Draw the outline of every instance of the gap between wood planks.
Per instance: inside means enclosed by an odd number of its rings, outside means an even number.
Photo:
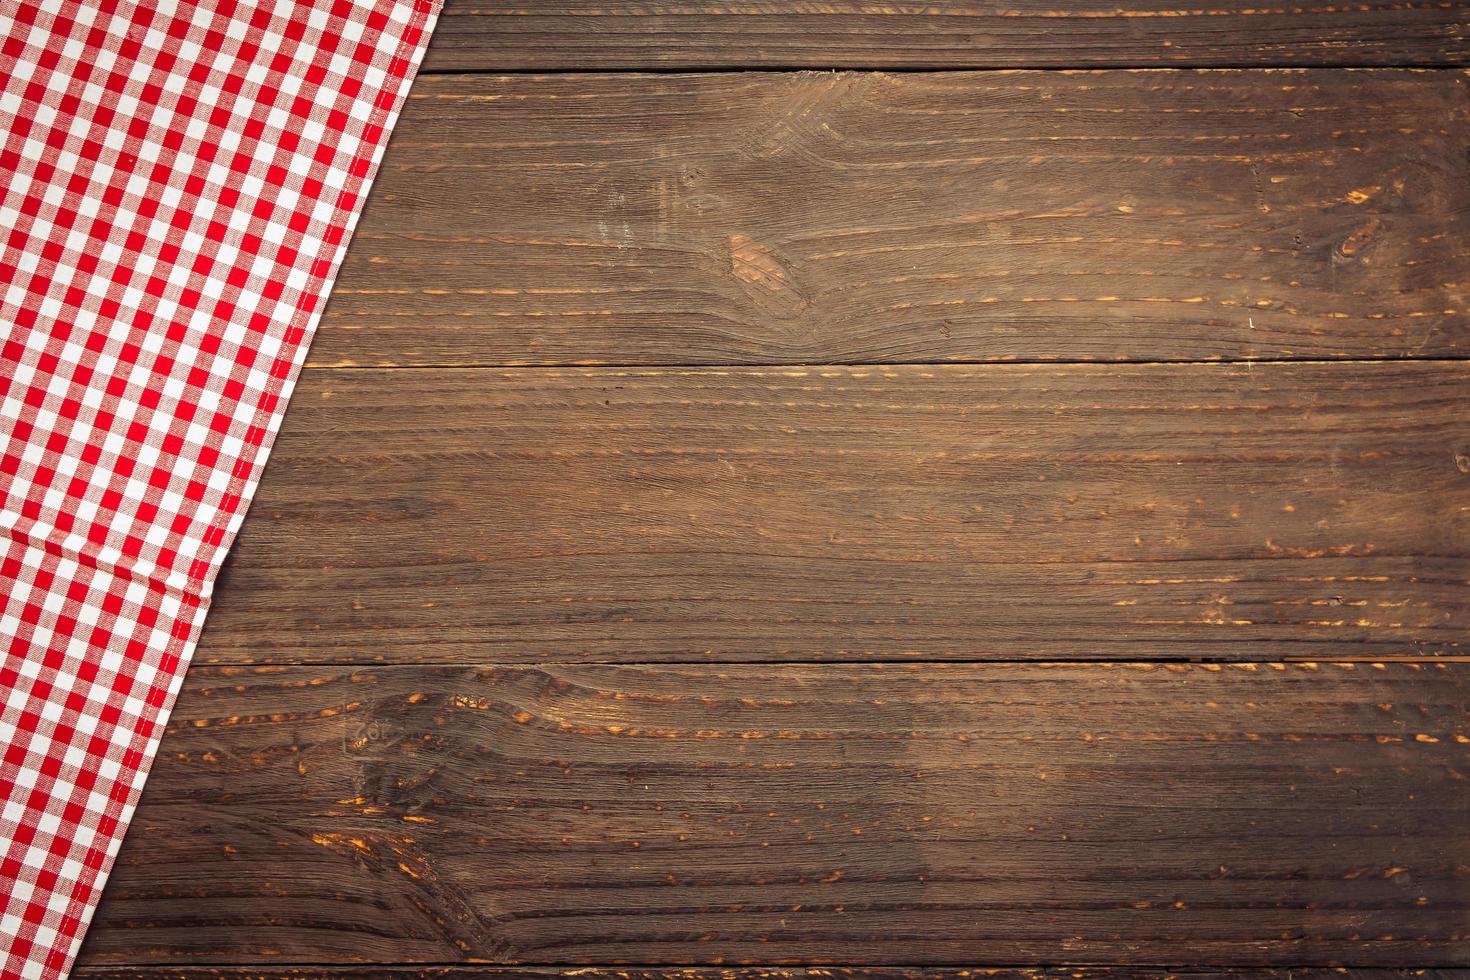
[[[1138,63],[1098,64],[1061,63],[1038,65],[999,66],[982,64],[964,65],[934,63],[930,65],[896,64],[851,65],[810,63],[763,66],[707,64],[687,66],[637,66],[540,69],[493,68],[442,68],[429,66],[419,69],[419,77],[442,76],[539,77],[601,75],[758,74],[790,74],[807,72],[917,74],[1011,74],[1025,72],[1081,73],[1102,71],[1176,73],[1195,71],[1248,71],[1266,74],[1318,69],[1349,71],[1392,70],[1462,73],[1470,69],[1470,65],[1451,65],[1429,62],[1365,62],[1349,64],[1304,64],[1263,65],[1244,62],[1219,62],[1165,66]]]
[[[560,363],[508,363],[486,362],[407,364],[382,363],[350,364],[307,361],[303,367],[315,371],[335,371],[540,370],[623,369],[645,371],[719,371],[746,369],[785,369],[796,370],[835,367],[859,369],[883,369],[897,367],[964,367],[983,368],[1073,366],[1127,368],[1137,366],[1191,366],[1246,365],[1250,366],[1384,364],[1411,363],[1418,365],[1453,364],[1470,360],[1468,355],[1460,356],[1413,357],[1409,356],[1377,356],[1341,358],[1253,358],[1249,357],[1120,359],[1116,360],[1076,358],[1023,358],[989,361],[961,360],[932,360],[787,362],[770,360],[717,363],[658,363],[593,361]]]
[[[631,668],[792,666],[807,667],[827,665],[848,667],[969,666],[1015,666],[1019,667],[1136,665],[1159,666],[1194,666],[1251,670],[1273,667],[1319,665],[1347,666],[1401,664],[1425,666],[1470,663],[1470,655],[1398,655],[1283,656],[1273,660],[1246,660],[1228,655],[1215,656],[1095,657],[1052,656],[1045,659],[923,656],[909,659],[890,658],[874,660],[794,659],[674,658],[646,661],[606,659],[568,660],[515,660],[466,658],[452,661],[372,660],[336,659],[321,662],[289,657],[257,662],[201,662],[198,668],[241,670],[297,668],[324,670],[357,668],[430,667],[503,668],[564,667],[568,668],[601,667]]]
[[[1043,667],[1055,665],[1092,666],[1124,665],[1193,666],[1255,670],[1263,668],[1328,664],[1338,666],[1402,664],[1425,666],[1470,663],[1470,655],[1349,655],[1327,658],[1307,656],[1284,656],[1274,660],[1244,660],[1227,656],[1167,657],[1052,657],[1042,660],[1018,658],[987,659],[968,657],[918,657],[911,659],[853,660],[772,659],[758,660],[722,658],[707,659],[687,658],[641,661],[603,659],[522,661],[466,658],[454,661],[361,660],[339,659],[324,662],[285,658],[255,663],[214,662],[199,664],[200,669],[253,670],[257,669],[304,668],[319,670],[359,668],[426,667],[504,668],[563,667],[569,668],[602,667],[630,668],[791,666],[795,667],[832,666],[856,667],[961,666],[998,666]]]
[[[1403,977],[1440,978],[1470,977],[1470,968],[1420,967],[1327,967],[1306,965],[1247,968],[1191,966],[1044,963],[988,965],[961,963],[948,964],[820,965],[769,965],[747,964],[728,966],[617,963],[596,965],[574,965],[554,963],[524,963],[509,965],[469,961],[415,961],[348,965],[330,962],[271,964],[220,962],[166,966],[144,962],[78,966],[71,975],[99,977],[146,974],[183,980],[192,975],[224,970],[241,971],[254,980],[291,976],[295,971],[312,970],[339,976],[375,975],[433,970],[470,974],[505,974],[540,973],[568,978],[609,976],[618,980],[634,980],[628,974],[637,971],[689,980],[705,977],[724,980],[745,976],[765,980],[776,977],[833,980],[840,978],[883,977],[904,970],[925,974],[962,969],[973,980],[981,980],[986,974],[1003,972],[1062,980],[1094,976],[1127,978],[1150,977],[1277,977],[1289,980],[1298,977],[1332,977],[1371,980]]]

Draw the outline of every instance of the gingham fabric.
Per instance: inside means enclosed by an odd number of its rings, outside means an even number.
[[[52,978],[67,974],[139,794],[209,603],[212,582],[243,517],[367,188],[432,27],[438,0],[322,0],[316,3],[207,1],[201,4],[0,0],[0,491],[0,646],[0,803],[0,976]]]

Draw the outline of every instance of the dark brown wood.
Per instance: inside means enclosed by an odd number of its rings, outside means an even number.
[[[386,966],[229,967],[83,966],[75,974],[93,980],[402,980],[410,976],[431,980],[1047,980],[1045,967],[955,968],[878,966],[874,967],[757,967],[587,967],[495,966],[464,964],[452,966],[404,967]],[[1399,971],[1368,971],[1374,980],[1411,980]],[[1271,980],[1290,980],[1285,971],[1262,969],[1251,974]],[[1107,972],[1108,978],[1133,976],[1155,980],[1148,972],[1131,970],[1126,973]],[[1456,971],[1432,971],[1422,980],[1437,980],[1438,975]],[[1189,974],[1189,980],[1203,980],[1211,974]]]
[[[926,67],[949,68],[1066,66],[1464,64],[1470,60],[1470,10],[1462,0],[1372,0],[1360,3],[1271,6],[1233,0],[1192,7],[1162,0],[1089,0],[1062,3],[1022,0],[1005,5],[966,0],[919,4],[877,4],[860,0],[825,0],[819,3],[687,0],[564,0],[528,3],[523,0],[448,0],[427,57],[427,70],[761,67]]]
[[[1287,969],[1212,970],[1195,968],[1139,968],[1104,966],[1063,966],[1044,968],[1046,980],[1204,980],[1229,977],[1235,980],[1467,980],[1470,976],[1470,969],[1456,968],[1319,968],[1298,966]]]
[[[79,980],[723,980],[1400,980],[1470,980],[1470,699],[1470,365],[1458,361],[1470,339],[1470,77],[1460,71],[1251,71],[432,76],[417,84],[311,355],[314,366],[446,369],[308,371],[218,595],[204,642],[81,960]],[[1470,5],[1461,0],[1175,10],[1155,0],[1022,7],[449,1],[427,70],[1470,63]],[[1262,360],[1292,364],[831,367],[834,363]],[[1141,663],[737,663],[739,661],[1138,659]],[[801,365],[790,368],[563,369],[594,365]],[[971,962],[1113,966],[928,966]]]
[[[1199,965],[1453,966],[1470,960],[1469,664],[1249,664],[759,665],[204,668],[192,670],[88,939],[88,962],[283,963],[495,961],[537,963],[1161,963],[1184,952]]]
[[[609,660],[709,660],[1387,657],[1456,654],[1470,628],[1470,363],[825,368],[307,371],[221,586],[196,660],[210,663]]]
[[[310,357],[317,365],[824,363],[838,362],[1437,357],[1463,354],[1470,336],[1470,100],[1463,72],[1251,72],[828,74],[424,78],[413,90]]]
[[[1470,969],[1458,968],[1330,968],[1294,967],[1287,969],[1212,970],[1193,968],[1145,968],[1082,966],[1044,967],[1047,980],[1177,980],[1203,980],[1216,977],[1230,977],[1239,980],[1466,980],[1470,975]]]
[[[411,976],[426,980],[1048,980],[1046,967],[956,968],[876,966],[872,967],[591,967],[491,966],[479,964],[462,964],[453,966],[297,966],[239,967],[81,966],[73,975],[91,980],[403,980]],[[1291,980],[1286,971],[1265,969],[1248,972],[1246,980]],[[1162,975],[1131,969],[1124,972],[1106,971],[1107,979],[1132,978],[1162,980]],[[1437,970],[1413,974],[1418,980],[1461,979],[1452,971]],[[1402,971],[1369,971],[1372,980],[1412,980]],[[1188,974],[1180,980],[1205,980],[1213,974]],[[1076,971],[1090,978],[1097,970]],[[1334,980],[1343,976],[1333,971]]]
[[[1045,980],[1215,980],[1229,977],[1235,980],[1467,980],[1470,976],[1470,969],[1452,968],[1337,968],[1314,967],[1225,969],[1103,966],[1054,966],[1041,968]]]
[[[1221,970],[1136,967],[913,967],[891,966],[863,967],[510,967],[467,964],[449,967],[334,966],[252,967],[80,967],[72,975],[90,980],[405,980],[411,976],[427,980],[1220,980],[1227,977],[1233,980],[1470,980],[1470,969],[1421,969],[1265,968]]]

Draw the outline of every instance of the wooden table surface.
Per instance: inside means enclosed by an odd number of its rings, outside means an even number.
[[[1470,74],[1470,0],[1177,7],[1158,0],[913,4],[578,0],[450,0],[353,244],[77,970],[86,980],[472,980],[1156,980],[1163,977],[1470,977]]]

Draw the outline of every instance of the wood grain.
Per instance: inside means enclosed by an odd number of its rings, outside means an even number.
[[[1434,357],[1463,356],[1470,333],[1470,101],[1464,72],[1186,72],[883,74],[846,73],[425,78],[414,87],[310,356],[315,365],[669,364]]]
[[[448,0],[427,56],[427,70],[763,67],[922,67],[949,68],[1066,66],[1465,64],[1470,58],[1470,9],[1460,0],[1376,0],[1356,3],[1267,6],[1234,0],[1194,8],[1158,0],[1085,0],[1062,3],[1022,0],[1005,5],[959,0],[921,4],[876,4],[859,0],[824,0],[820,3],[714,2],[707,0],[561,0],[529,4],[521,0]]]
[[[1465,558],[1470,550],[1470,363],[826,368],[307,371],[221,584],[196,663],[607,660],[734,660],[1428,656],[1458,652],[1470,625]]]
[[[1470,958],[1469,664],[1247,664],[762,665],[194,668],[88,938],[88,962],[316,963],[489,961],[509,963],[1160,963],[1186,952],[1199,965],[1455,966]]]
[[[460,965],[450,966],[399,966],[385,965],[364,966],[176,967],[146,966],[80,966],[72,975],[93,980],[400,980],[410,976],[425,980],[1047,980],[1046,967],[989,968],[881,967],[577,967]],[[1368,971],[1373,980],[1412,980],[1402,971]],[[1252,972],[1265,980],[1290,980],[1285,971],[1265,969]],[[1129,970],[1126,974],[1106,973],[1109,980],[1121,977],[1156,980],[1150,972]],[[1457,971],[1437,970],[1415,975],[1424,980],[1436,980]],[[1191,979],[1206,980],[1212,973],[1186,975]]]
[[[855,967],[510,967],[465,964],[456,966],[410,967],[381,966],[197,967],[130,967],[80,966],[72,975],[90,980],[404,980],[410,976],[425,980],[1217,980],[1227,977],[1237,980],[1470,980],[1470,969],[1377,968],[1355,969],[1334,968],[1170,969],[1151,967],[903,967],[899,966]]]
[[[594,967],[492,966],[480,964],[463,964],[452,966],[297,966],[239,967],[81,966],[72,975],[93,980],[399,980],[411,976],[425,980],[1047,980],[1046,967],[956,968],[914,967],[756,967]],[[1412,980],[1401,971],[1370,971],[1374,980]],[[1290,980],[1285,971],[1265,969],[1252,972],[1264,980]],[[1130,971],[1124,976],[1155,980],[1155,976],[1145,971]],[[1456,971],[1436,971],[1420,976],[1424,980],[1438,980],[1438,975]],[[1206,980],[1218,974],[1188,974],[1189,980]],[[1109,972],[1109,980],[1120,976]]]

